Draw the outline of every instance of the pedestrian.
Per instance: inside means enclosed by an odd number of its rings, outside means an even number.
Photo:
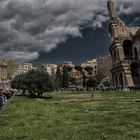
[[[3,110],[4,105],[5,101],[4,96],[3,97],[2,93],[0,93],[0,112],[4,111]]]

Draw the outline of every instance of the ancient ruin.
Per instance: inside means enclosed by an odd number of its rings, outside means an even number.
[[[108,7],[109,15],[110,20],[109,29],[111,36],[111,44],[109,48],[110,53],[112,58],[112,74],[113,84],[114,88],[119,89],[125,90],[132,89],[130,88],[136,89],[140,88],[140,28],[138,27],[129,27],[124,24],[117,16],[115,12],[115,10],[114,1],[110,0],[108,0],[107,7]]]

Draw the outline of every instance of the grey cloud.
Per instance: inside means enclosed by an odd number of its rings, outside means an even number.
[[[29,52],[22,52],[16,51],[12,52],[14,51],[9,51],[6,53],[5,54],[2,50],[0,53],[0,55],[1,57],[6,59],[9,58],[10,58],[19,63],[21,63],[35,59],[37,59],[39,55],[37,52],[27,53]]]
[[[20,61],[22,62],[30,60],[35,59],[40,55],[37,54],[41,51],[50,51],[55,48],[56,48],[59,43],[66,41],[69,35],[73,37],[82,37],[81,31],[81,25],[86,25],[86,27],[100,28],[102,27],[102,23],[108,20],[107,10],[106,5],[106,0],[0,0],[0,53],[2,57],[6,57],[14,59],[16,61]],[[124,13],[129,14],[133,12],[140,12],[138,8],[139,2],[136,0],[132,1],[128,0],[123,1],[117,0],[115,5],[118,5],[118,14]],[[129,6],[124,6],[126,4]],[[135,7],[135,10],[132,9]]]
[[[140,5],[140,1],[138,0],[132,0],[134,1],[130,0],[126,0],[124,1],[118,0],[117,3],[119,12],[118,10],[119,15],[120,14],[122,13],[123,14],[129,14],[136,13],[140,13],[140,8],[139,10]]]

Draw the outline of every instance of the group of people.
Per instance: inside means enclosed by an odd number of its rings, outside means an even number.
[[[4,108],[4,106],[7,101],[8,100],[14,95],[15,91],[16,90],[10,89],[0,89],[0,112],[2,112]]]

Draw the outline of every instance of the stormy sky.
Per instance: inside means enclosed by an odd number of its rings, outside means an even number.
[[[28,62],[32,62],[36,65],[43,63],[57,63],[61,62],[65,60],[72,60],[76,64],[81,63],[81,62],[95,57],[104,56],[108,54],[109,39],[108,26],[108,13],[106,5],[107,0],[0,0],[0,57],[3,58],[13,59],[15,61],[19,63]],[[129,25],[138,26],[140,25],[140,0],[115,0],[117,15]]]

